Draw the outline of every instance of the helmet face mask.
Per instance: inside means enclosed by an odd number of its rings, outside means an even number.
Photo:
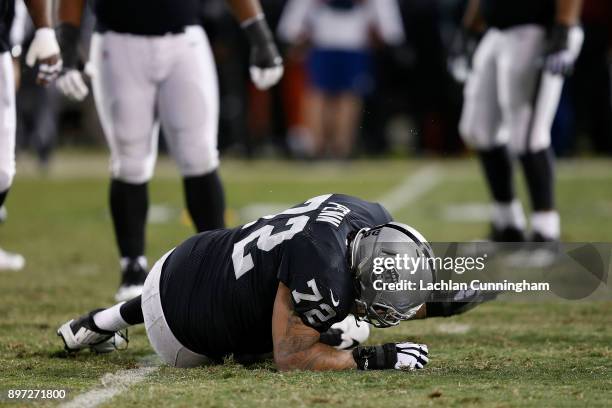
[[[408,313],[402,313],[398,311],[390,305],[377,303],[369,306],[363,301],[357,298],[356,302],[358,306],[357,308],[356,317],[361,321],[367,322],[377,328],[387,328],[397,326],[402,321],[409,320],[414,317],[422,305],[419,305],[409,310]]]
[[[409,290],[402,291],[376,290],[374,286],[375,280],[387,283],[396,283],[400,281],[425,282],[431,282],[435,281],[433,267],[427,262],[423,262],[418,270],[411,271],[394,268],[385,268],[381,273],[380,268],[381,263],[375,264],[375,259],[384,260],[388,258],[394,258],[398,255],[416,258],[425,257],[432,258],[432,250],[425,238],[416,231],[408,226],[397,223],[393,223],[373,228],[365,228],[357,232],[349,247],[350,253],[349,262],[354,278],[354,282],[357,296],[355,302],[356,307],[355,314],[360,320],[365,321],[380,329],[398,325],[400,321],[412,319],[429,297],[429,291],[423,290]],[[379,267],[375,272],[375,265]]]

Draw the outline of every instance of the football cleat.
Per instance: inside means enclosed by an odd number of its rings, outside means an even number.
[[[98,309],[76,319],[71,320],[63,324],[57,331],[57,335],[62,338],[66,351],[73,353],[88,348],[97,353],[106,353],[127,348],[128,340],[127,331],[112,332],[103,330],[97,327],[94,321],[93,316],[98,312],[105,309]]]
[[[503,243],[518,243],[525,242],[526,240],[525,232],[523,230],[513,227],[507,227],[502,229],[493,227],[490,235],[490,240],[494,242]]]
[[[143,286],[147,276],[147,263],[145,257],[140,257],[138,258],[129,260],[125,259],[121,260],[122,278],[121,284],[115,296],[115,300],[118,302],[128,301],[142,294]]]
[[[18,271],[24,268],[25,264],[25,260],[23,256],[19,254],[13,253],[8,252],[0,248],[0,270]]]

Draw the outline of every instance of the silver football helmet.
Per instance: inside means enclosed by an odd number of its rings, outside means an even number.
[[[407,225],[398,223],[391,223],[377,227],[360,229],[350,244],[350,256],[349,263],[354,277],[357,294],[356,303],[356,314],[358,318],[380,328],[395,326],[401,321],[411,319],[430,296],[430,291],[422,288],[435,281],[435,271],[433,265],[433,250],[421,234]]]

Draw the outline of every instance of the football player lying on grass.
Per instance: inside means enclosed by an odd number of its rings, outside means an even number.
[[[212,362],[220,362],[231,353],[239,362],[243,357],[271,353],[279,370],[421,369],[429,362],[427,345],[404,342],[342,350],[337,348],[353,346],[368,337],[366,322],[381,328],[394,326],[405,320],[459,313],[477,303],[477,296],[460,299],[465,303],[431,303],[432,294],[426,291],[387,291],[374,289],[374,282],[422,281],[426,284],[435,281],[435,273],[428,267],[415,271],[392,269],[374,274],[374,258],[393,258],[396,254],[425,255],[432,256],[430,247],[422,235],[410,227],[394,222],[383,206],[348,196],[335,194],[316,197],[276,215],[267,216],[238,228],[212,231],[196,235],[163,256],[150,271],[141,297],[104,309],[96,310],[62,325],[58,331],[68,351],[73,352],[86,348],[99,352],[110,352],[128,340],[122,331],[129,326],[144,323],[151,346],[166,364],[178,367],[192,367]],[[341,322],[352,312],[361,323],[345,324],[329,330],[336,323]]]

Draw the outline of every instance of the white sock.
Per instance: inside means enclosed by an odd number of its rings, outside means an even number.
[[[116,305],[95,314],[93,317],[94,322],[98,328],[108,331],[112,332],[116,332],[124,329],[130,326],[129,324],[124,321],[121,315],[120,310],[121,306],[126,302],[123,302]]]
[[[503,203],[493,203],[493,223],[496,228],[503,229],[509,227],[513,227],[523,231],[526,227],[526,219],[521,202],[519,200],[515,200],[509,204]]]
[[[142,268],[146,270],[148,265],[147,258],[144,256],[140,256],[136,258],[136,260],[140,265]],[[120,266],[123,271],[127,266],[131,260],[131,258],[125,257],[120,259]]]
[[[538,233],[547,239],[551,239],[555,240],[560,238],[560,217],[557,211],[548,211],[546,212],[533,212],[531,219],[531,225],[534,233]]]

